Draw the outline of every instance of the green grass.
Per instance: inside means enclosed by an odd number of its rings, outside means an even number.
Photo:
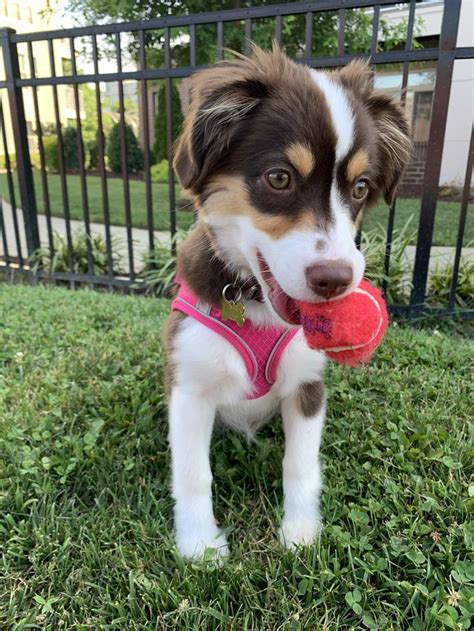
[[[172,547],[166,418],[162,384],[161,325],[169,304],[158,300],[79,291],[0,285],[0,550],[0,629],[261,629],[404,629],[415,631],[467,628],[473,576],[466,557],[474,535],[468,516],[474,490],[467,477],[470,463],[467,428],[472,412],[471,346],[438,330],[421,331],[393,326],[370,366],[356,370],[331,365],[328,376],[329,410],[322,450],[325,485],[322,502],[325,526],[320,542],[293,555],[278,546],[276,535],[282,500],[281,482],[282,432],[279,420],[269,425],[250,443],[231,431],[217,431],[211,448],[218,520],[228,529],[233,556],[223,568],[182,562]]]
[[[438,204],[434,238],[434,245],[455,245],[459,220],[460,204],[456,202],[449,202],[440,200]],[[130,184],[133,226],[140,228],[147,228],[145,183],[141,181],[130,180]],[[153,183],[154,226],[158,230],[165,230],[169,228],[168,215],[168,188],[166,183]],[[111,223],[115,225],[125,225],[125,215],[122,180],[115,178],[109,178],[108,183]],[[87,177],[91,221],[103,223],[103,208],[100,178],[96,176]],[[420,199],[398,199],[395,228],[402,228],[411,215],[415,216],[411,226],[414,233],[417,229],[420,206]],[[83,220],[82,200],[79,175],[67,175],[71,218]],[[63,202],[59,175],[48,175],[52,215],[63,217]],[[382,201],[368,215],[364,225],[369,229],[378,223],[387,225],[388,209]],[[34,171],[35,187],[39,212],[44,212],[41,181],[39,171]],[[193,217],[192,213],[179,211],[177,217],[178,227],[185,229],[191,224]],[[474,221],[467,221],[464,243],[474,240]],[[3,172],[0,176],[0,192],[8,200],[6,176]],[[17,190],[17,200],[21,199]],[[179,195],[179,186],[176,193]]]
[[[433,245],[440,246],[456,246],[460,209],[460,203],[441,200],[438,200],[433,238]],[[408,234],[415,233],[415,238],[411,240],[411,244],[416,244],[416,234],[418,227],[421,200],[416,198],[399,198],[396,205],[395,224],[395,230],[401,230],[409,219],[413,216]],[[384,202],[380,201],[375,208],[369,211],[364,222],[364,229],[370,229],[381,223],[386,228],[388,221],[389,210]],[[474,222],[470,216],[472,212],[474,205],[470,205],[464,238],[464,244],[474,240]]]
[[[145,183],[131,178],[130,182],[130,193],[132,213],[132,222],[134,227],[147,228],[147,215]],[[169,230],[168,209],[168,186],[164,183],[152,183],[152,195],[154,214],[154,230]],[[110,220],[113,225],[125,225],[125,214],[123,184],[122,180],[118,178],[108,178],[108,189],[110,216]],[[90,217],[92,222],[103,223],[104,219],[103,202],[100,177],[96,176],[87,176],[87,182]],[[67,182],[71,219],[83,220],[83,209],[80,179],[80,175],[67,175]],[[48,179],[51,212],[53,216],[63,217],[63,200],[60,179],[59,175],[49,174]],[[34,179],[38,212],[44,213],[43,191],[39,171],[34,171]],[[193,214],[189,212],[178,211],[177,216],[178,227],[186,229],[193,221]],[[5,198],[9,199],[5,172],[0,174],[0,191]],[[15,177],[16,198],[18,204],[20,199],[16,178]],[[176,192],[179,196],[179,187]]]

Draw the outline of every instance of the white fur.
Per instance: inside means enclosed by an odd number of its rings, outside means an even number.
[[[331,114],[333,125],[337,136],[336,155],[336,161],[338,162],[343,159],[350,149],[353,143],[354,137],[354,123],[352,110],[346,95],[341,85],[331,79],[327,73],[319,72],[315,70],[310,70],[313,79],[323,93],[327,103],[328,108]]]
[[[336,260],[345,260],[353,269],[353,281],[345,293],[350,293],[361,281],[364,270],[364,259],[354,242],[354,227],[348,210],[344,206],[334,184],[331,199],[333,221],[328,230],[294,229],[277,240],[255,227],[249,217],[240,215],[222,218],[218,215],[208,214],[205,219],[212,227],[220,249],[225,255],[226,260],[232,261],[241,268],[246,268],[258,279],[265,290],[265,284],[262,280],[256,256],[257,250],[261,252],[282,289],[295,300],[312,301],[316,298],[307,282],[306,269],[314,264]],[[278,316],[274,315],[273,321],[279,321]],[[259,318],[268,315],[259,313]],[[316,243],[320,244],[317,250]]]
[[[188,317],[183,323],[173,342],[174,351],[175,381],[171,396],[169,415],[169,438],[172,454],[172,491],[175,502],[175,520],[178,550],[186,557],[202,558],[206,548],[214,548],[216,557],[224,557],[228,552],[226,540],[216,525],[212,507],[211,492],[212,476],[209,463],[209,447],[215,417],[230,426],[251,435],[281,407],[283,415],[287,445],[284,468],[285,516],[282,525],[281,538],[288,547],[311,542],[320,530],[318,500],[321,483],[318,459],[319,444],[323,423],[324,409],[313,419],[303,418],[296,406],[296,395],[300,384],[322,379],[325,362],[323,355],[309,349],[300,330],[286,349],[279,364],[276,383],[264,397],[254,400],[245,400],[246,393],[251,391],[251,383],[241,356],[225,339]],[[253,310],[269,311],[267,306],[253,304]]]
[[[288,547],[311,543],[320,531],[319,499],[321,478],[318,456],[325,412],[325,404],[313,418],[305,418],[299,409],[297,399],[300,385],[322,379],[325,361],[323,354],[309,349],[300,330],[284,351],[279,365],[276,382],[265,396],[256,400],[245,400],[252,387],[242,357],[225,339],[189,317],[183,323],[174,340],[172,362],[175,368],[175,381],[170,400],[170,442],[172,454],[172,480],[178,548],[184,556],[202,558],[206,548],[214,548],[216,557],[228,554],[227,544],[214,519],[211,492],[212,476],[209,463],[209,447],[215,418],[247,434],[252,434],[280,408],[282,413],[286,442],[283,466],[284,514],[280,532],[281,541]],[[359,284],[364,270],[364,260],[354,243],[354,224],[334,181],[331,190],[331,223],[325,230],[295,229],[276,239],[257,228],[249,217],[238,214],[222,216],[212,213],[213,194],[204,203],[204,218],[212,227],[218,246],[226,261],[245,274],[253,274],[263,287],[265,303],[252,302],[246,303],[246,315],[254,324],[265,325],[281,322],[269,304],[266,286],[262,279],[257,261],[257,250],[261,252],[278,283],[287,294],[297,300],[310,301],[316,299],[306,280],[306,269],[314,264],[342,259],[352,266],[353,280],[347,294]],[[354,123],[352,110],[342,88],[325,75],[312,70],[312,77],[324,94],[337,136],[336,161],[342,160],[353,145]]]

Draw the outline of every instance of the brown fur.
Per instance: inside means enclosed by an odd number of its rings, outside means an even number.
[[[220,175],[213,178],[205,190],[205,199],[200,205],[200,212],[205,215],[214,214],[227,216],[244,215],[248,216],[256,227],[274,239],[279,239],[292,229],[306,226],[313,230],[316,226],[315,216],[310,212],[292,215],[267,215],[259,212],[249,199],[247,188],[241,176]]]
[[[368,156],[366,152],[361,150],[354,154],[350,159],[347,165],[347,178],[351,183],[358,178],[368,167],[369,163]]]
[[[202,185],[218,164],[223,152],[230,147],[231,143],[243,133],[246,120],[266,97],[280,87],[287,86],[286,92],[290,100],[296,97],[303,111],[304,93],[309,93],[316,97],[320,91],[311,78],[308,67],[291,62],[275,44],[272,51],[263,51],[254,45],[252,58],[236,54],[236,58],[231,61],[225,61],[215,66],[195,74],[190,79],[189,91],[190,105],[182,133],[176,144],[174,154],[174,165],[183,187],[196,193],[200,192]],[[328,118],[327,125],[331,126],[331,122]],[[318,98],[313,98],[314,102],[318,102]]]
[[[316,381],[308,383],[302,384],[299,389],[298,396],[298,405],[302,414],[307,418],[315,416],[322,407],[324,400],[324,385],[322,381]]]
[[[287,149],[286,154],[288,159],[295,168],[304,177],[308,176],[315,168],[315,158],[310,148],[301,143],[294,143]]]
[[[181,182],[192,194],[200,216],[246,214],[257,228],[277,240],[298,226],[325,229],[332,221],[330,191],[334,170],[336,135],[325,99],[307,67],[290,61],[278,48],[265,52],[255,47],[251,58],[241,56],[195,74],[190,78],[188,110],[182,134],[176,145],[174,164]],[[403,111],[390,97],[373,94],[373,74],[368,63],[357,61],[330,75],[345,88],[354,113],[355,144],[336,172],[340,193],[351,210],[354,223],[360,223],[364,210],[382,195],[390,202],[412,148]],[[228,267],[219,253],[209,228],[198,220],[198,226],[180,249],[178,268],[198,296],[213,304],[219,304],[224,285],[237,279],[239,272]],[[276,192],[269,189],[262,174],[271,166],[292,164],[298,172],[292,177],[292,190]],[[353,181],[361,172],[366,172],[370,185],[368,198],[362,202],[355,201],[352,195]]]
[[[183,313],[178,311],[173,311],[168,317],[165,323],[162,334],[162,338],[167,360],[165,371],[164,387],[166,396],[169,398],[174,382],[174,376],[175,368],[172,359],[174,340],[179,330],[181,324],[187,316]]]
[[[345,87],[353,92],[355,96],[363,100],[368,98],[373,88],[374,73],[368,61],[362,60],[353,60],[347,65],[336,72],[337,78]]]
[[[207,302],[219,307],[222,295],[222,290],[226,285],[234,282],[239,275],[229,268],[219,256],[211,234],[202,223],[198,224],[179,248],[178,257],[178,274],[182,276],[196,295]]]

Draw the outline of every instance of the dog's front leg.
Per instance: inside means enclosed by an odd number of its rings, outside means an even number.
[[[283,464],[284,514],[280,532],[280,539],[286,546],[291,548],[297,545],[304,545],[312,543],[321,531],[321,523],[319,509],[319,498],[322,484],[319,460],[319,451],[325,413],[324,385],[321,381],[302,385],[296,393],[285,398],[282,402],[282,413],[285,435],[285,453]]]
[[[219,531],[213,513],[211,484],[212,476],[209,459],[209,451],[215,415],[215,407],[196,394],[187,392],[181,387],[174,387],[171,393],[169,411],[169,437],[172,460],[172,491],[175,502],[175,521],[177,545],[181,555],[190,558],[202,558],[207,547],[216,549],[216,556],[225,556],[228,551],[225,537]]]

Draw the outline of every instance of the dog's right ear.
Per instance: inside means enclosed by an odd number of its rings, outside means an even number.
[[[174,167],[183,187],[197,194],[208,174],[213,171],[228,151],[232,143],[239,135],[245,133],[244,126],[249,117],[267,93],[266,85],[254,77],[244,64],[237,64],[228,63],[208,69],[193,75],[189,83],[189,108],[182,133],[175,146],[174,157]]]

